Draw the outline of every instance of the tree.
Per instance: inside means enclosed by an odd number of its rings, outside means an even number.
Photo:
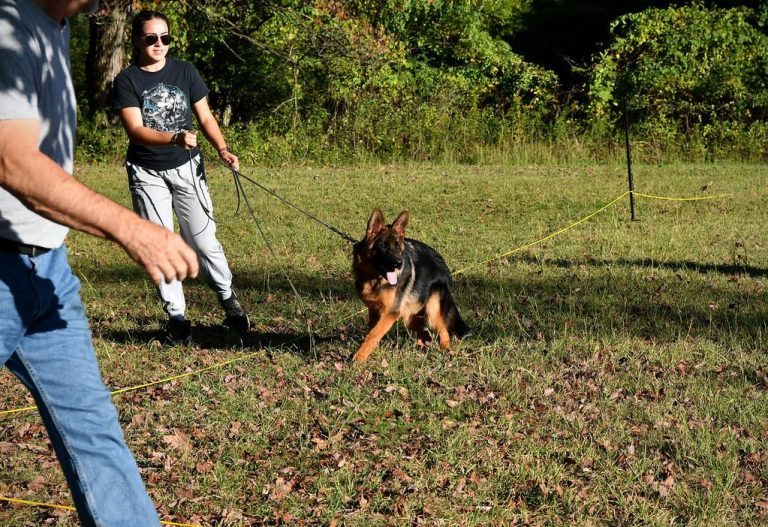
[[[88,117],[92,119],[96,114],[109,108],[112,83],[113,79],[123,68],[125,64],[124,41],[125,43],[127,19],[132,5],[131,0],[101,0],[99,12],[90,18],[89,25],[89,44],[85,70],[86,92],[88,106],[87,111]]]
[[[665,142],[701,137],[708,149],[726,144],[740,131],[760,133],[768,113],[768,37],[757,28],[754,12],[748,8],[708,9],[699,3],[688,7],[649,10],[620,17],[611,26],[613,40],[609,47],[599,54],[590,72],[590,113],[595,123],[620,123],[622,106],[625,100],[632,120],[642,135],[661,137]]]

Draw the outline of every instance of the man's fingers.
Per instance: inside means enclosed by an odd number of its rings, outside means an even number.
[[[177,270],[169,261],[160,259],[157,263],[156,267],[159,271],[162,281],[166,283],[166,284],[170,283],[177,278],[178,274]]]
[[[188,277],[196,277],[199,269],[199,265],[196,253],[178,238],[176,238],[178,247],[169,247],[169,252],[166,256],[165,260],[161,266],[166,282],[169,283],[175,279],[181,281]]]
[[[149,274],[151,279],[155,285],[159,285],[164,279],[163,273],[161,271],[157,266],[152,268],[146,268]]]
[[[186,250],[182,252],[182,257],[186,266],[186,272],[187,276],[193,278],[197,277],[199,270],[199,261],[196,254],[192,249],[185,245]]]
[[[180,236],[164,228],[151,223],[145,220],[141,220],[137,229],[131,229],[132,236],[128,239],[123,241],[123,245],[130,256],[144,267],[155,284],[159,284],[163,281],[169,283],[175,279],[180,280],[198,275],[199,265],[196,253],[184,241]]]
[[[160,259],[154,267],[147,269],[153,281],[158,285],[162,282],[170,283],[175,280],[182,281],[188,277],[197,277],[198,269],[196,258],[192,261],[185,257],[172,257],[167,259]]]

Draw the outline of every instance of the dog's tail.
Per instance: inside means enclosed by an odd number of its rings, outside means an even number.
[[[471,329],[460,316],[457,309],[456,311],[456,317],[451,332],[455,335],[460,339],[464,338],[471,333]]]
[[[450,334],[455,336],[460,339],[465,337],[470,334],[471,329],[462,318],[454,301],[449,292],[443,298],[443,311],[447,326]]]

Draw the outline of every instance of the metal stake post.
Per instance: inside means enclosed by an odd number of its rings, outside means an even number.
[[[625,140],[626,152],[628,175],[630,208],[631,214],[631,221],[635,221],[634,194],[634,185],[631,165],[632,163],[629,130],[629,122],[626,98],[624,102],[625,130]]]

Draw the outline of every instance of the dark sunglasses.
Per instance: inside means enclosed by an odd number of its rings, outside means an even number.
[[[147,46],[151,46],[156,44],[158,40],[164,45],[166,46],[170,44],[172,40],[171,36],[168,34],[164,34],[159,36],[155,34],[144,34],[144,40]]]

